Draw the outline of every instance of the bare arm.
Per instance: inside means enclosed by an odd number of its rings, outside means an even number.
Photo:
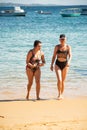
[[[52,57],[51,66],[50,68],[53,72],[53,65],[56,57],[57,45],[54,49],[54,52]]]
[[[30,58],[32,57],[32,53],[33,52],[29,51],[26,57],[26,64],[32,68],[36,67],[30,63]]]
[[[69,45],[69,58],[67,66],[68,65],[69,67],[71,60],[72,56],[71,47]]]
[[[42,65],[43,67],[46,62],[45,61],[44,53],[41,57],[41,58],[42,63],[39,64],[40,68]]]
[[[30,53],[29,51],[26,57],[26,64],[28,64],[30,60],[31,55],[31,51]]]

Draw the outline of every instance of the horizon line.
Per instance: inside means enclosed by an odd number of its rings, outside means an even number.
[[[26,3],[18,3],[14,2],[16,3],[10,2],[1,2],[0,4],[15,4],[28,5],[35,5],[33,6],[37,5],[35,6],[39,5],[43,5],[47,6],[45,5],[53,6],[51,5],[56,6],[87,6],[87,5],[83,4],[84,5],[80,4],[71,4],[67,5],[63,4],[65,5],[59,4],[45,4],[33,3],[30,4]]]

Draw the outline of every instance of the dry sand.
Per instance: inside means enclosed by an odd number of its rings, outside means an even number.
[[[62,100],[51,99],[39,100],[40,101],[34,100],[27,101],[25,100],[17,100],[1,101],[0,104],[0,130],[87,130],[87,97],[79,97],[77,98],[66,98]]]

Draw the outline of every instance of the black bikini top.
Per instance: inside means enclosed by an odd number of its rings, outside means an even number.
[[[61,49],[60,51],[60,45],[58,45],[58,49],[56,53],[57,53],[57,58],[62,58],[67,59],[67,56],[69,52],[68,50],[68,46],[67,44],[67,49],[62,51]]]
[[[30,62],[31,64],[35,64],[35,63],[39,64],[40,60],[40,59],[35,58],[35,54],[34,54],[33,50],[30,50],[31,53],[32,51],[32,57],[31,55]]]

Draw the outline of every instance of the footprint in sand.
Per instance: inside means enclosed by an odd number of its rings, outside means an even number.
[[[4,116],[0,116],[0,118],[6,118]]]

